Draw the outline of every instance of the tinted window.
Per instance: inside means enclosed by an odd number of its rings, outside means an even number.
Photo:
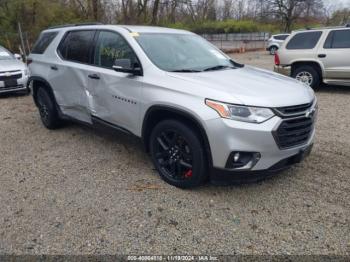
[[[64,59],[68,60],[82,63],[86,63],[86,64],[90,62],[90,52],[95,31],[86,30],[82,31],[72,31],[67,34],[63,41],[60,45],[59,52]]]
[[[115,59],[130,59],[132,64],[135,68],[135,63],[138,63],[137,57],[131,48],[123,37],[116,33],[105,31],[101,31],[99,34],[95,49],[94,60],[94,64],[102,67],[111,68],[115,63]]]
[[[279,36],[274,36],[275,39],[280,40],[284,40],[289,36],[287,35],[277,35]]]
[[[312,32],[306,32],[298,33],[292,37],[292,38],[288,43],[286,47],[288,49],[313,49],[316,45],[320,38],[322,34],[322,32],[320,31],[316,31]]]
[[[47,48],[54,39],[57,36],[58,32],[49,32],[47,33],[42,33],[39,37],[34,46],[32,52],[34,54],[43,54]]]
[[[331,31],[328,36],[324,45],[324,48],[350,48],[350,30],[334,30],[336,31]]]
[[[324,44],[324,48],[331,48],[334,34],[333,35],[334,31],[331,31],[328,35],[326,40]]]

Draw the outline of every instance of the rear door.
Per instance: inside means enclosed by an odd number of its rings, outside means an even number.
[[[99,31],[94,45],[93,62],[95,67],[92,75],[90,74],[88,87],[89,97],[89,103],[91,114],[95,117],[124,128],[132,132],[136,132],[139,123],[140,105],[139,101],[141,90],[143,77],[133,75],[126,73],[117,72],[112,68],[117,59],[130,59],[131,63],[134,67],[140,66],[140,62],[132,48],[124,37],[116,31]]]
[[[320,48],[318,56],[321,62],[323,63],[325,71],[325,79],[330,80],[343,80],[349,83],[350,79],[350,29],[336,29],[330,31],[322,48]]]
[[[91,116],[89,111],[87,94],[88,74],[94,68],[91,64],[91,53],[93,49],[93,41],[96,31],[94,30],[75,30],[67,32],[60,44],[57,51],[60,58],[59,62],[49,65],[50,69],[50,73],[49,77],[51,86],[53,87],[56,99],[63,113],[81,121],[91,123]]]

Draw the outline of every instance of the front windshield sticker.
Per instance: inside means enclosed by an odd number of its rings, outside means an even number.
[[[140,34],[136,32],[132,32],[129,34],[133,37],[138,37],[139,35]]]
[[[10,57],[10,56],[7,52],[1,51],[0,52],[0,56],[3,57]]]
[[[210,50],[210,52],[214,54],[217,58],[222,59],[228,59],[226,57],[216,50],[214,49]]]

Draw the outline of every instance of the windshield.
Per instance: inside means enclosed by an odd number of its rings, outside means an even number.
[[[220,70],[230,68],[234,68],[234,63],[224,54],[205,40],[197,35],[187,34],[147,33],[142,33],[135,37],[138,42],[152,62],[162,70],[174,72],[198,72],[214,70]]]
[[[5,49],[0,47],[0,60],[9,60],[14,59],[14,57],[10,52]]]

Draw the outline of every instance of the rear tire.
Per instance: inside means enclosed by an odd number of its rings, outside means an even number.
[[[321,79],[319,72],[312,66],[308,65],[303,65],[298,67],[294,70],[293,71],[292,77],[308,85],[312,88],[314,89],[318,87],[319,87]]]
[[[202,185],[207,178],[206,167],[206,160],[204,147],[194,130],[178,121],[174,120],[164,120],[156,125],[151,134],[150,139],[150,152],[152,160],[162,179],[172,185],[181,188],[193,188]]]
[[[60,127],[62,123],[62,121],[59,117],[54,98],[51,95],[45,88],[41,87],[38,88],[36,95],[36,99],[41,119],[42,122],[45,127],[49,129],[56,129]]]

